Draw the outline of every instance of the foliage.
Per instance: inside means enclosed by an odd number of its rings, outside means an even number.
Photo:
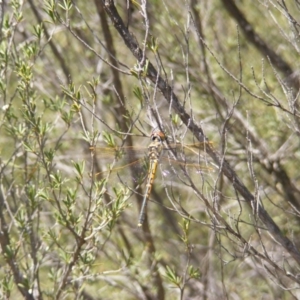
[[[25,1],[1,1],[0,20],[1,27],[0,40],[0,148],[1,154],[0,183],[0,244],[1,250],[0,297],[6,299],[204,299],[299,299],[299,246],[300,194],[298,168],[300,158],[299,143],[300,124],[299,99],[299,5],[283,1],[196,1],[105,1]],[[148,172],[147,147],[152,130],[160,128],[167,136],[147,210],[147,216],[142,228],[137,228],[138,216],[146,186]]]

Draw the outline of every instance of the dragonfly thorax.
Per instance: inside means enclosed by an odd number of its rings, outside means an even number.
[[[164,142],[166,138],[164,133],[162,131],[158,130],[154,130],[151,135],[151,142],[148,147],[148,156],[150,160],[158,160],[163,148],[163,140]]]
[[[152,141],[148,147],[148,156],[150,160],[154,160],[155,158],[157,161],[162,151],[163,146],[162,145],[162,141],[158,138],[154,140],[152,140]]]

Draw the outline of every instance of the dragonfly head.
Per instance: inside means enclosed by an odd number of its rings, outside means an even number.
[[[151,141],[157,141],[162,142],[166,140],[167,138],[164,132],[163,132],[158,128],[157,128],[153,130],[151,134]]]

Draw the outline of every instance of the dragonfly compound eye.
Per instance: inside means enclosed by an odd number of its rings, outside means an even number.
[[[161,142],[162,141],[160,137],[155,135],[152,135],[151,137],[151,141],[156,141]]]

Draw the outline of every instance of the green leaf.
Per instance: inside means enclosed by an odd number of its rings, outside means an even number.
[[[84,171],[85,167],[85,161],[79,162],[80,163],[72,161],[74,167],[80,178],[84,177],[83,176]]]
[[[46,6],[46,8],[44,10],[46,13],[51,19],[53,23],[56,23],[57,19],[57,13],[56,15],[54,0],[49,0],[51,1],[45,2]]]
[[[111,134],[105,131],[102,132],[102,133],[104,141],[109,147],[116,147],[115,140],[114,141],[114,136]]]
[[[173,284],[178,287],[180,287],[182,280],[182,278],[178,276],[177,275],[175,271],[173,270],[168,266],[166,266],[166,276],[169,281]]]
[[[38,24],[34,26],[33,25],[34,35],[38,38],[36,39],[40,39],[39,40],[43,37],[44,33],[43,25],[39,24]]]
[[[73,5],[71,0],[63,0],[63,1],[62,3],[58,3],[58,6],[62,8],[62,9],[66,11],[70,11]]]
[[[201,278],[200,277],[200,270],[197,268],[192,267],[194,266],[189,266],[188,271],[188,275],[189,273],[190,278],[197,279]]]
[[[143,94],[141,89],[139,88],[141,87],[134,87],[133,92],[133,93],[140,102],[141,103],[143,103]]]

